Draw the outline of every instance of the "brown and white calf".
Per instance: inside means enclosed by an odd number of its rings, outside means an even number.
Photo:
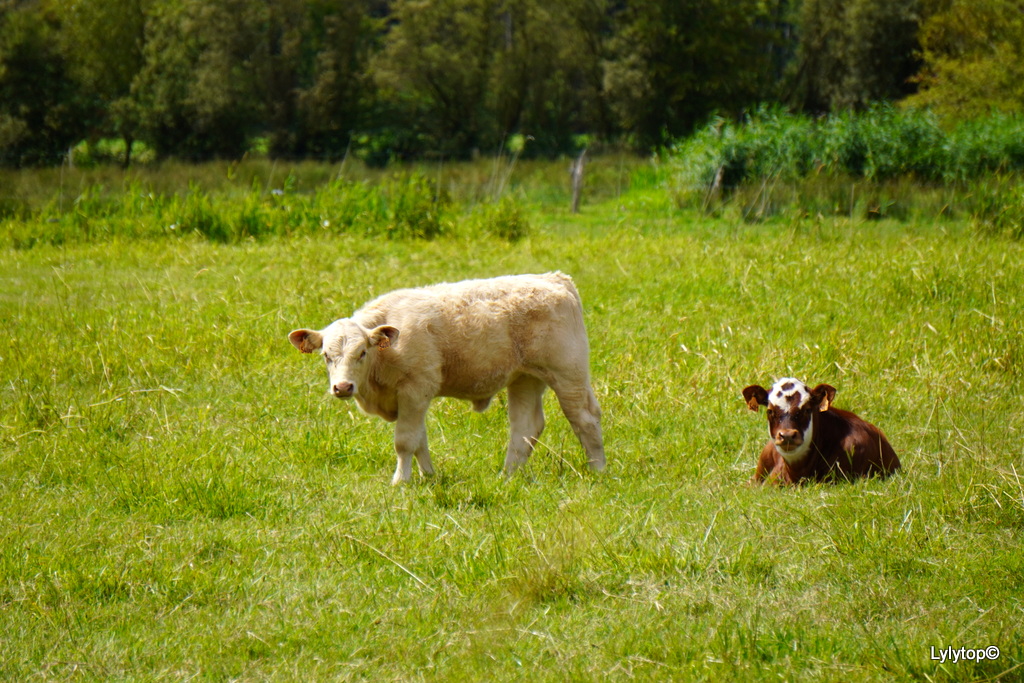
[[[322,330],[297,329],[289,333],[290,342],[303,353],[321,352],[327,363],[330,393],[341,399],[353,398],[363,411],[395,423],[394,446],[398,458],[392,484],[409,481],[413,456],[426,476],[433,473],[424,417],[434,397],[452,397],[471,401],[475,410],[484,411],[495,394],[507,387],[510,436],[504,468],[509,475],[527,459],[544,428],[543,393],[550,386],[586,453],[591,469],[600,470],[605,466],[599,407],[590,383],[588,343],[579,295],[570,277],[557,272],[540,275],[519,275],[394,291],[370,301],[350,317],[337,320]]]
[[[757,412],[760,406],[766,406],[770,437],[761,454],[751,483],[795,484],[804,481],[832,481],[873,475],[886,476],[900,468],[900,462],[884,434],[876,427],[852,413],[832,407],[836,389],[829,385],[821,383],[811,390],[800,380],[787,378],[778,380],[769,391],[758,385],[747,386],[742,393],[750,410]]]

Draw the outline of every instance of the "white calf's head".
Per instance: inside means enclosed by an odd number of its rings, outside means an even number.
[[[369,330],[350,319],[339,319],[321,331],[302,329],[292,331],[289,335],[290,342],[302,353],[321,352],[325,359],[329,375],[329,392],[337,398],[348,398],[357,393],[365,381],[379,354],[390,348],[400,335],[397,328],[385,325]]]
[[[836,392],[830,385],[820,384],[810,390],[803,382],[792,378],[779,379],[768,391],[758,385],[747,386],[742,393],[751,411],[759,411],[759,406],[766,405],[770,436],[778,453],[788,462],[797,462],[807,454],[813,439],[815,414],[828,410]]]

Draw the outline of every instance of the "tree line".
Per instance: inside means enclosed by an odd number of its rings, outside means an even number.
[[[1021,2],[1008,0],[455,0],[0,0],[0,166],[59,164],[75,143],[113,138],[124,141],[123,163],[130,163],[132,146],[141,142],[158,156],[192,160],[239,157],[259,142],[271,157],[335,159],[354,152],[370,163],[422,157],[458,158],[499,151],[514,141],[525,154],[556,154],[576,149],[585,141],[612,142],[650,151],[691,132],[714,115],[735,119],[763,102],[811,115],[868,108],[875,102],[907,101],[956,119],[994,108],[1015,113],[1024,105],[1024,13]]]

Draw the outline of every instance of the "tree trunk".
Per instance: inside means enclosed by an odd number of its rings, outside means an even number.
[[[132,135],[127,135],[124,137],[125,147],[125,154],[122,166],[122,169],[128,169],[131,159],[132,148],[134,139]]]

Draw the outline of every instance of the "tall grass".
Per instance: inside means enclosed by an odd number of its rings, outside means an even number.
[[[447,236],[494,235],[513,241],[530,234],[529,204],[570,204],[568,164],[501,158],[471,164],[416,165],[385,170],[367,168],[351,161],[336,165],[309,163],[282,165],[263,160],[188,166],[143,167],[125,172],[111,167],[41,170],[18,173],[0,171],[0,246],[26,249],[36,245],[193,236],[224,243],[271,237],[355,234],[402,239]],[[610,156],[589,165],[585,196],[590,203],[621,195],[630,188],[632,172],[646,161],[622,156]]]
[[[122,239],[144,239],[180,234],[195,234],[216,242],[230,243],[273,236],[352,233],[390,237],[432,238],[453,230],[454,217],[449,199],[430,179],[418,174],[389,177],[375,184],[337,179],[308,193],[295,192],[287,177],[282,188],[270,189],[255,181],[246,194],[235,195],[229,202],[206,191],[194,183],[182,194],[158,195],[139,185],[128,185],[120,192],[110,192],[94,186],[84,188],[65,211],[52,203],[36,215],[22,213],[7,217],[3,225],[8,247],[25,248],[41,243],[54,244]]]
[[[962,212],[975,217],[981,230],[991,230],[993,213],[1016,220],[1021,215],[1012,196],[995,208],[991,205],[993,177],[999,187],[1019,186],[1024,163],[1024,117],[999,114],[962,124],[947,132],[929,112],[880,105],[863,112],[842,112],[820,119],[787,113],[777,108],[761,108],[737,125],[720,119],[665,152],[660,169],[666,185],[681,206],[700,206],[706,211],[716,211],[731,202],[740,207],[744,217],[758,219],[789,210],[807,214],[846,215],[861,218],[904,217],[912,211]]]
[[[986,118],[964,122],[949,132],[940,127],[938,120],[926,111],[877,105],[864,112],[845,111],[817,119],[771,107],[760,108],[739,124],[720,119],[665,152],[667,172],[681,183],[708,186],[717,181],[726,189],[772,177],[793,180],[818,175],[884,180],[907,175],[929,182],[975,179],[986,173],[1024,171],[1024,117],[995,113]]]

